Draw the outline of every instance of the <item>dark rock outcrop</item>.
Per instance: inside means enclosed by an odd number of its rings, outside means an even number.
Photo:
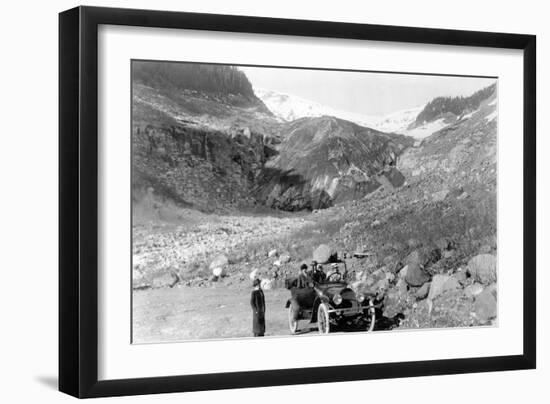
[[[133,189],[136,193],[151,186],[155,193],[185,206],[191,206],[204,210],[213,210],[219,207],[253,205],[256,201],[249,195],[256,182],[256,178],[267,159],[264,137],[260,134],[253,132],[245,134],[241,131],[231,136],[223,132],[183,126],[174,126],[170,127],[148,125],[143,127],[135,126],[133,136]]]
[[[405,178],[395,167],[399,154],[413,141],[407,137],[383,133],[332,117],[325,116],[318,118],[302,118],[283,126],[279,136],[282,140],[278,150],[279,154],[267,162],[258,179],[258,185],[254,193],[259,202],[270,207],[292,211],[296,210],[326,208],[338,203],[361,198],[382,186],[392,189],[403,185]]]

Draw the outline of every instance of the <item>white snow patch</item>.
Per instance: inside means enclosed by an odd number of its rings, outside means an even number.
[[[261,88],[254,88],[254,92],[264,103],[267,107],[278,119],[289,122],[300,118],[309,117],[332,116],[356,123],[356,124],[378,130],[384,132],[392,132],[405,134],[409,125],[414,122],[419,113],[423,110],[424,105],[408,109],[397,111],[384,116],[375,116],[339,110],[296,96],[289,94]]]
[[[485,117],[485,119],[488,121],[486,122],[490,122],[496,118],[498,114],[496,110],[492,112],[492,113]]]
[[[476,110],[477,111],[473,111],[463,116],[462,115],[462,119],[468,119],[476,112],[478,111]]]
[[[496,97],[495,99],[494,99],[486,105],[489,105],[487,106],[496,105],[497,101]]]
[[[378,117],[338,110],[297,96],[260,88],[254,88],[255,93],[275,116],[285,121],[292,121],[300,118],[311,117],[332,116],[353,122],[363,126],[372,127],[379,118]]]
[[[442,118],[435,121],[427,123],[423,125],[405,132],[403,134],[413,137],[417,139],[423,139],[444,128],[449,125],[445,123],[443,118]]]
[[[386,132],[391,132],[405,134],[407,131],[408,126],[415,121],[420,112],[424,109],[424,104],[413,108],[402,110],[397,111],[380,118],[378,122],[376,122],[374,128],[381,131]]]

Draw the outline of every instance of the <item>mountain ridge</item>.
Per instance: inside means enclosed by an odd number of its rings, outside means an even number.
[[[426,106],[422,105],[392,112],[392,113],[380,116],[369,115],[339,110],[301,97],[286,93],[254,87],[254,92],[264,103],[278,119],[284,122],[290,122],[297,119],[311,117],[332,116],[383,132],[392,133],[400,133],[405,134],[407,127],[415,121],[417,114]]]

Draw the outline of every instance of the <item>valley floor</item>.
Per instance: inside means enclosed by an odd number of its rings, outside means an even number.
[[[134,292],[133,299],[133,342],[138,343],[183,341],[197,339],[211,339],[245,337],[252,337],[252,317],[250,305],[250,288],[230,288],[214,286],[210,288],[192,287],[177,287],[169,289],[156,289]],[[265,290],[266,306],[266,336],[281,335],[289,334],[286,310],[284,306],[290,292],[285,289]]]

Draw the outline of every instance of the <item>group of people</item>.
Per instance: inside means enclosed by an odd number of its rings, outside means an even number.
[[[305,263],[300,266],[299,272],[296,281],[296,288],[302,288],[311,287],[316,283],[322,283],[326,281],[345,279],[345,274],[340,274],[338,265],[333,262],[328,278],[323,269],[324,268],[315,261],[311,261],[310,269]],[[265,335],[265,296],[261,286],[261,281],[258,277],[253,280],[253,288],[250,303],[252,308],[253,320],[253,335],[257,338]]]

